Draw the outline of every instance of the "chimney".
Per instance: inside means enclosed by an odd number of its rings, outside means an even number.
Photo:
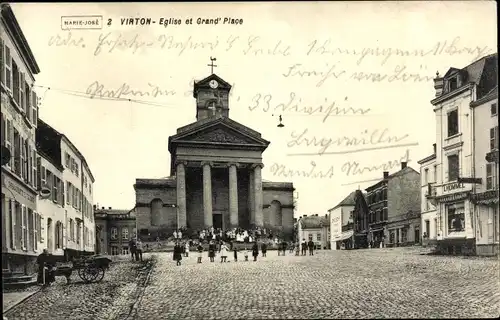
[[[401,162],[401,170],[405,169],[407,166],[407,162]]]
[[[383,173],[383,177],[384,179],[388,179],[389,173],[390,172],[384,171]]]
[[[303,217],[307,217],[307,215],[303,215]]]
[[[108,207],[110,211],[111,209],[112,211],[112,207]]]
[[[442,95],[443,91],[444,83],[444,79],[441,77],[439,77],[439,72],[436,73],[436,77],[434,80],[434,87],[436,91],[435,97],[438,97]]]
[[[433,144],[433,150],[435,156],[436,154],[436,143]]]
[[[102,210],[105,210],[105,207],[103,205]]]
[[[97,206],[95,205],[93,205],[94,212],[96,209],[97,211]]]

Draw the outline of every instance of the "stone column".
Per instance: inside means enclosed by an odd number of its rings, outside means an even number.
[[[263,199],[262,180],[261,169],[263,168],[263,164],[253,164],[254,180],[254,208],[255,226],[259,227],[263,227],[264,223],[263,214]]]
[[[186,184],[185,173],[187,162],[181,161],[176,164],[176,178],[177,186],[176,190],[177,196],[177,220],[178,228],[187,227],[186,199]]]
[[[253,168],[250,168],[249,173],[249,177],[248,198],[248,204],[250,219],[250,224],[252,227],[255,223],[255,206],[254,199],[255,201],[254,181],[254,173]]]
[[[233,228],[238,226],[239,219],[238,218],[238,191],[237,172],[237,168],[239,166],[235,163],[228,163],[229,171],[229,205],[230,223],[230,227]]]
[[[204,224],[206,228],[212,227],[213,222],[213,215],[212,192],[212,188],[211,171],[212,163],[208,162],[202,162],[203,174],[203,197],[204,219]]]

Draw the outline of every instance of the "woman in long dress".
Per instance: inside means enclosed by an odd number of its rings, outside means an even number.
[[[214,262],[215,253],[216,247],[214,242],[212,240],[209,245],[208,254],[210,261],[210,262]]]
[[[181,265],[182,255],[182,248],[180,244],[178,243],[176,243],[175,247],[174,245],[173,260],[176,261],[176,265],[179,266]]]
[[[228,252],[228,248],[224,242],[221,246],[220,252],[221,254],[221,263],[226,262]]]

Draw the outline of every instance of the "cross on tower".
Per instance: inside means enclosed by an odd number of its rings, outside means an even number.
[[[214,65],[214,61],[216,61],[216,58],[214,58],[210,57],[211,62],[212,63],[207,65],[211,67],[211,74],[213,74],[213,68],[218,66],[216,65]]]

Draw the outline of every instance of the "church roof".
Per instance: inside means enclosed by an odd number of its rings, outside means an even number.
[[[177,130],[177,134],[169,137],[169,151],[172,153],[176,144],[181,143],[210,143],[217,143],[219,146],[224,145],[244,145],[250,147],[256,147],[262,150],[266,149],[270,142],[262,138],[260,133],[237,122],[227,117],[219,116],[203,119],[182,127]]]

